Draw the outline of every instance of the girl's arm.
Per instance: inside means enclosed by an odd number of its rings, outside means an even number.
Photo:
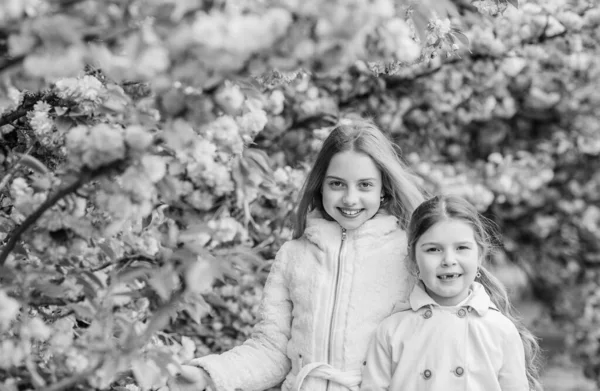
[[[526,374],[526,367],[524,349],[522,341],[518,331],[515,326],[511,323],[510,331],[505,337],[503,347],[503,363],[498,376],[498,380],[502,391],[529,391],[529,386]]]
[[[286,347],[291,335],[292,307],[284,271],[286,263],[288,247],[286,242],[279,251],[271,268],[264,290],[260,313],[263,319],[255,325],[252,336],[241,345],[219,355],[210,355],[192,360],[190,364],[203,368],[209,375],[217,391],[227,391],[241,389],[246,391],[267,389],[280,383],[290,370],[291,365],[286,353]]]
[[[372,391],[389,390],[393,373],[392,348],[388,331],[385,323],[381,323],[378,327],[375,334],[371,340],[368,351],[364,367],[362,381],[360,391]]]

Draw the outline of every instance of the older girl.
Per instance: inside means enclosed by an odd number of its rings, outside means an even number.
[[[327,138],[306,180],[297,212],[294,239],[284,244],[277,255],[265,287],[262,305],[262,319],[255,327],[252,337],[242,345],[220,355],[210,355],[193,360],[171,384],[171,390],[202,390],[208,385],[219,391],[262,390],[283,383],[282,390],[338,391],[357,390],[361,380],[361,370],[369,341],[378,323],[391,313],[395,302],[406,297],[413,286],[404,261],[406,257],[406,238],[404,228],[412,211],[424,199],[414,179],[407,171],[389,139],[372,123],[362,120],[352,120],[336,127]]]

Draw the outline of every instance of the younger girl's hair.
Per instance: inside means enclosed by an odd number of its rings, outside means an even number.
[[[406,228],[408,221],[413,210],[425,199],[418,185],[415,177],[410,173],[401,159],[395,146],[378,127],[370,121],[360,118],[344,119],[331,132],[324,142],[311,170],[304,183],[297,212],[293,238],[298,238],[303,235],[306,225],[307,214],[314,209],[320,210],[327,218],[322,201],[322,187],[329,164],[333,156],[340,152],[353,151],[366,154],[370,157],[381,172],[383,185],[384,201],[382,205],[391,214],[398,218],[402,227]]]
[[[422,203],[413,213],[409,225],[407,234],[408,238],[408,256],[410,260],[409,264],[416,274],[416,244],[420,237],[437,222],[456,219],[468,223],[473,229],[475,240],[479,248],[481,259],[488,259],[494,248],[499,247],[499,236],[494,224],[483,216],[479,214],[473,205],[461,197],[449,195],[438,195]],[[539,380],[540,350],[536,337],[525,327],[517,316],[511,304],[506,290],[503,284],[484,267],[480,265],[479,269],[480,275],[475,280],[483,285],[496,307],[517,327],[524,346],[527,376],[530,390],[541,391],[542,387]]]

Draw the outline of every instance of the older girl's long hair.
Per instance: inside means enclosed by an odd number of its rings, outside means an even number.
[[[317,209],[327,216],[323,206],[321,190],[330,161],[335,154],[347,151],[353,151],[363,153],[369,156],[381,172],[382,176],[384,199],[382,206],[391,214],[398,218],[402,227],[406,228],[409,218],[413,211],[424,199],[423,193],[417,184],[416,177],[410,173],[400,157],[395,145],[370,121],[358,118],[344,120],[333,129],[324,142],[311,170],[304,183],[297,211],[293,238],[298,238],[303,235],[306,225],[307,216],[310,211]]]
[[[492,222],[479,214],[472,204],[460,197],[448,195],[440,195],[427,200],[413,212],[408,229],[408,255],[410,260],[409,265],[416,271],[416,244],[420,237],[436,223],[444,220],[455,219],[466,222],[472,227],[476,241],[478,245],[482,259],[488,259],[494,248],[498,247],[500,242],[497,230]],[[482,284],[496,306],[517,328],[524,346],[527,376],[530,390],[540,391],[543,389],[539,380],[540,356],[540,349],[536,337],[527,329],[516,315],[503,284],[485,268],[481,265],[479,269],[481,277],[476,277],[476,281]]]

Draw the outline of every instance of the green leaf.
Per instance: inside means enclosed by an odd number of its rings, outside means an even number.
[[[201,324],[201,320],[204,316],[210,312],[211,307],[204,300],[201,302],[187,303],[183,304],[183,311],[185,311],[196,324]]]
[[[83,276],[77,276],[76,279],[77,283],[83,287],[83,289],[84,293],[87,298],[92,299],[96,297],[96,294],[98,290],[98,287],[96,287],[90,283],[88,279],[87,279]]]
[[[44,164],[34,157],[30,155],[21,154],[17,153],[20,158],[19,163],[24,166],[29,168],[35,172],[44,175],[48,174],[49,170]]]
[[[69,288],[64,287],[59,285],[43,282],[34,284],[35,288],[41,293],[46,296],[53,298],[64,298],[67,294],[69,292]]]
[[[174,277],[173,271],[169,269],[162,269],[153,275],[148,281],[149,284],[163,300],[168,300],[172,293],[176,287],[176,280]]]
[[[470,44],[469,38],[463,33],[460,30],[453,28],[451,33],[449,34],[452,36],[457,39],[464,45],[468,48],[469,48]]]
[[[65,133],[71,129],[72,127],[76,126],[76,122],[71,118],[67,116],[62,116],[62,115],[55,118],[54,123],[59,132],[64,133]]]
[[[132,371],[137,383],[143,390],[147,390],[151,389],[154,385],[158,383],[160,379],[160,368],[152,361],[147,361],[143,359],[134,359],[132,363]]]
[[[97,311],[90,303],[90,302],[86,300],[82,303],[72,303],[66,307],[72,309],[79,318],[89,320],[93,319]]]
[[[97,245],[111,260],[115,260],[116,259],[116,255],[115,253],[109,244],[105,242],[102,242],[97,244]]]

